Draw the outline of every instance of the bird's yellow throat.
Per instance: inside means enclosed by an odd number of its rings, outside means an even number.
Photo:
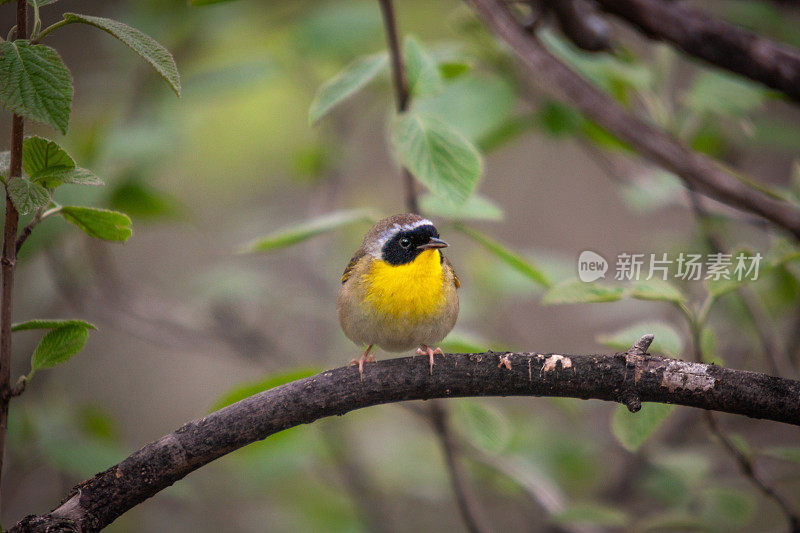
[[[373,260],[365,276],[366,290],[365,302],[371,305],[375,311],[386,315],[412,318],[423,318],[440,311],[444,301],[444,277],[439,250],[424,250],[411,263],[400,265],[392,265],[380,260]]]

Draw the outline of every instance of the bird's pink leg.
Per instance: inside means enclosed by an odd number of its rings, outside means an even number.
[[[430,374],[432,375],[434,363],[434,355],[439,354],[444,355],[444,352],[439,348],[433,349],[426,345],[422,343],[421,347],[416,350],[417,355],[428,355],[430,363]]]
[[[353,359],[350,363],[350,365],[358,364],[361,379],[363,379],[363,367],[365,362],[374,362],[374,357],[369,353],[374,345],[370,344],[360,359]]]

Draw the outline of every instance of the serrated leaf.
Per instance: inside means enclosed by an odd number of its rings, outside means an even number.
[[[482,157],[475,147],[457,131],[448,124],[434,117],[411,112],[400,116],[393,121],[391,129],[391,139],[398,159],[411,171],[414,176],[438,196],[449,199],[452,203],[458,205],[463,204],[474,191],[483,171]]]
[[[447,123],[476,146],[485,143],[498,133],[512,118],[518,118],[513,115],[516,96],[513,86],[503,78],[492,76],[480,75],[482,76],[467,76],[446,85],[444,89],[428,96],[417,98],[412,103],[414,112],[435,117]]]
[[[73,89],[71,75],[58,54],[54,49],[44,45],[34,45],[26,40],[0,42],[0,106],[23,117],[48,124],[65,134],[68,128]]]
[[[32,136],[24,139],[23,144],[23,167],[25,171],[29,176],[33,176],[39,172],[52,167],[59,167],[74,168],[76,164],[69,154],[64,150],[54,141],[38,136]]]
[[[78,167],[51,167],[31,175],[32,180],[40,183],[46,187],[56,187],[62,184],[72,184],[98,186],[104,185],[104,182],[92,172],[90,170]]]
[[[626,406],[617,405],[612,418],[612,432],[622,446],[629,451],[635,451],[659,428],[674,409],[674,405],[649,402],[644,402],[641,410],[635,413],[630,412]]]
[[[96,326],[88,322],[77,319],[34,319],[28,321],[12,324],[11,331],[19,331],[39,329],[53,329],[64,326],[78,326],[88,329],[97,330]]]
[[[654,340],[649,349],[650,353],[661,353],[669,356],[678,357],[682,351],[682,341],[678,332],[668,324],[657,321],[643,321],[607,335],[598,335],[597,341],[616,350],[623,351],[629,349],[642,335],[650,333],[654,335]]]
[[[293,381],[317,374],[323,370],[317,367],[306,367],[273,374],[257,381],[239,385],[233,388],[221,396],[210,410],[215,411],[253,395]]]
[[[70,324],[57,327],[48,332],[41,340],[34,353],[31,360],[31,368],[33,372],[55,366],[68,360],[82,349],[88,338],[88,328],[82,325]]]
[[[630,292],[630,296],[636,299],[644,300],[673,302],[679,304],[685,304],[686,298],[680,290],[669,282],[657,278],[653,278],[649,280],[640,280],[635,282]]]
[[[331,109],[357,92],[364,87],[388,66],[388,57],[384,52],[356,59],[335,76],[319,87],[310,106],[309,113],[310,124],[314,124],[328,113]]]
[[[614,286],[602,284],[595,282],[585,282],[575,279],[563,281],[551,287],[544,295],[541,302],[544,305],[562,304],[583,303],[597,303],[618,301],[624,296],[624,288],[620,286]]]
[[[40,208],[44,208],[48,206],[51,200],[50,193],[46,188],[25,178],[15,177],[9,180],[7,187],[9,195],[20,214],[28,214],[33,212]]]
[[[132,234],[130,218],[123,213],[104,209],[76,206],[63,206],[59,212],[63,218],[76,225],[89,235],[96,238],[112,241],[126,241]]]
[[[511,250],[504,245],[476,230],[459,224],[455,227],[463,233],[473,239],[498,258],[518,272],[519,272],[538,284],[546,288],[551,286],[551,282],[544,272],[532,263]]]
[[[361,209],[336,211],[281,229],[266,236],[247,243],[240,248],[239,253],[265,252],[283,248],[302,242],[312,237],[358,222],[375,222],[375,217],[369,210]]]
[[[591,502],[576,503],[557,513],[552,516],[551,520],[556,523],[563,524],[589,524],[607,527],[624,527],[630,523],[630,518],[628,514],[622,510],[597,503]]]
[[[130,48],[149,63],[171,87],[179,97],[181,93],[180,76],[172,54],[165,48],[151,37],[137,29],[115,20],[106,18],[72,13],[64,13],[64,20],[70,23],[84,23],[105,31],[119,40]]]
[[[470,399],[457,402],[453,412],[454,424],[456,428],[464,433],[467,438],[480,448],[493,453],[501,453],[508,447],[512,434],[511,425],[502,412],[485,402]]]
[[[420,209],[424,213],[442,218],[454,220],[502,220],[504,216],[503,210],[489,199],[476,193],[469,197],[465,203],[460,206],[456,206],[445,199],[432,194],[426,194],[420,200]]]
[[[443,85],[439,70],[435,61],[416,38],[412,36],[408,36],[405,41],[405,64],[408,88],[409,94],[417,96],[437,92]]]
[[[8,176],[10,171],[10,151],[2,151],[0,154],[0,178],[4,178]]]

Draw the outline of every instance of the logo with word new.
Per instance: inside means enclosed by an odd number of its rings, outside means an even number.
[[[604,277],[609,267],[608,263],[604,257],[593,251],[587,250],[580,253],[578,260],[578,275],[580,280],[584,282],[592,282]]]

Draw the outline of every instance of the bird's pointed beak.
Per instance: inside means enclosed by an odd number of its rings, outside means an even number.
[[[446,242],[443,241],[438,238],[432,237],[427,243],[417,246],[417,250],[425,250],[432,249],[445,248],[449,246]]]

